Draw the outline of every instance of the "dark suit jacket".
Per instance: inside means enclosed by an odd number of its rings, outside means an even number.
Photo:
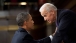
[[[30,34],[28,34],[28,32],[22,28],[18,28],[20,29],[16,31],[14,35],[11,43],[51,43],[51,39],[48,37],[45,38],[40,40],[34,40]]]
[[[56,24],[57,22],[57,28],[58,28],[55,35],[54,35],[53,39],[51,43],[61,43],[62,39],[64,43],[76,43],[76,14],[73,12],[67,9],[66,10],[62,9],[64,10],[58,10],[57,15],[57,19]]]

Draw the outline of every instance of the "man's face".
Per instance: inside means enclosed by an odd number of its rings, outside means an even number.
[[[54,11],[52,11],[48,12],[44,10],[44,11],[41,12],[41,16],[44,17],[44,20],[50,23],[51,23],[55,22],[56,16]]]
[[[29,18],[27,22],[26,23],[27,28],[31,30],[32,29],[34,29],[34,21],[32,19],[31,15],[29,13]]]

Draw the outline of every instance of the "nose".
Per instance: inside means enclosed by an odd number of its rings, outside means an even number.
[[[45,22],[47,19],[45,16],[44,18]]]
[[[32,22],[34,23],[33,19]]]

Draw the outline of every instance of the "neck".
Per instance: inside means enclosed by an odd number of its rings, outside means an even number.
[[[29,28],[26,27],[28,26],[22,26],[23,30],[24,28],[29,34],[30,32]]]

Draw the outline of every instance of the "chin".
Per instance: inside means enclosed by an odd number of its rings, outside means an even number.
[[[48,23],[51,24],[51,22]]]
[[[31,28],[34,29],[34,27]]]
[[[48,23],[52,23],[50,22],[48,21]]]
[[[49,22],[47,23],[52,24],[54,22]]]

